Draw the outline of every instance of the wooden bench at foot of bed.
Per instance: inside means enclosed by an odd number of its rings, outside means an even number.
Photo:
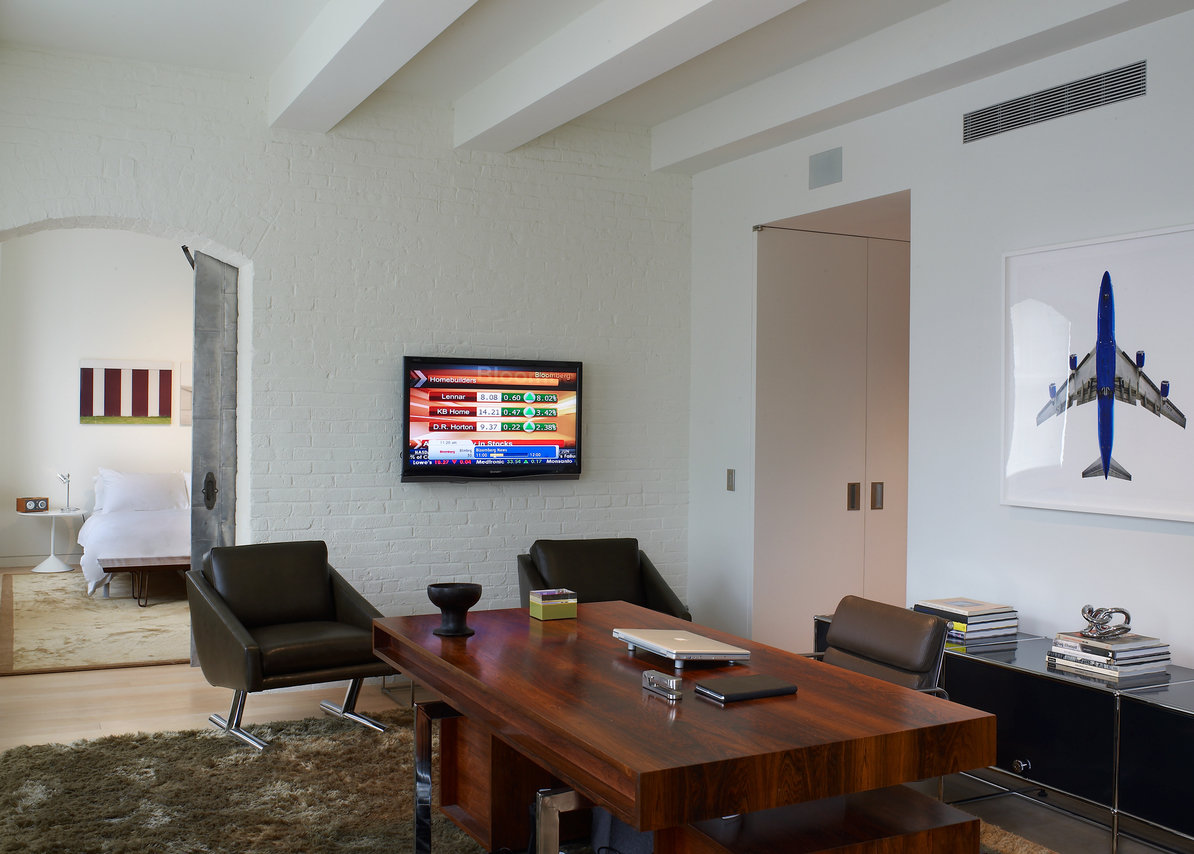
[[[184,572],[190,568],[190,556],[163,556],[161,557],[124,558],[100,558],[98,562],[102,570],[108,573],[127,572],[132,576],[133,595],[137,600],[139,606],[146,607],[148,602],[148,581],[150,573],[164,571],[173,571]],[[108,585],[104,584],[104,597],[108,597]]]

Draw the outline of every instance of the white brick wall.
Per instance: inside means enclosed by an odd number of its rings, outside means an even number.
[[[638,129],[579,121],[506,156],[452,149],[450,109],[379,91],[328,135],[269,130],[264,123],[264,82],[228,75],[51,53],[4,50],[0,60],[0,239],[40,228],[82,224],[130,229],[223,248],[222,256],[253,264],[252,338],[250,540],[326,538],[335,562],[387,614],[430,611],[423,588],[431,580],[473,579],[486,586],[483,608],[513,605],[517,595],[515,556],[538,537],[635,535],[682,595],[687,573],[690,179],[650,172],[648,134]],[[405,354],[575,358],[585,361],[585,475],[576,482],[401,485],[398,480],[400,358]]]

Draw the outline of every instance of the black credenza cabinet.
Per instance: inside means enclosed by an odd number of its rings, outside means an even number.
[[[1135,816],[1194,837],[1194,682],[1184,682],[1151,689],[1125,692],[1121,696],[1119,790],[1119,810],[1125,814]]]
[[[996,714],[997,733],[997,767],[1039,783],[1108,806],[1112,805],[1114,772],[1115,692],[1058,678],[1047,678],[1044,673],[1045,653],[1051,643],[1046,640],[1021,641],[1016,659],[1027,655],[1040,660],[1042,672],[996,663],[979,655],[948,654],[943,667],[942,684],[952,701]]]

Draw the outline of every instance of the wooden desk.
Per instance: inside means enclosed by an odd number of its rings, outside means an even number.
[[[748,850],[713,842],[695,823],[735,813],[748,813],[876,790],[906,782],[988,765],[995,756],[994,716],[717,631],[695,626],[701,634],[750,648],[753,657],[747,665],[713,666],[690,663],[684,670],[684,700],[674,704],[641,689],[641,673],[651,669],[670,670],[667,662],[642,651],[633,654],[610,634],[614,627],[694,628],[690,623],[622,602],[580,604],[577,620],[536,621],[523,609],[472,612],[467,621],[476,633],[470,638],[440,638],[432,632],[441,623],[439,614],[381,619],[374,621],[375,654],[438,694],[463,716],[441,723],[441,800],[444,811],[488,849],[526,846],[528,807],[540,787],[564,784],[638,830],[655,831],[657,853]],[[721,706],[696,698],[692,687],[701,676],[770,673],[798,684],[799,694]],[[978,852],[977,821],[928,798],[934,818],[961,828],[937,850]],[[929,850],[891,847],[883,851]]]

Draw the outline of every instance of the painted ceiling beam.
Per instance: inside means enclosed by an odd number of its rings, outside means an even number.
[[[1190,0],[1054,0],[1044,5],[1035,0],[954,0],[655,126],[652,130],[652,169],[695,173],[933,95],[1191,9]],[[961,115],[956,121],[961,142]]]
[[[267,117],[270,126],[298,130],[325,132],[330,130],[477,1],[475,0],[330,0],[270,78]]]
[[[801,0],[605,0],[455,101],[455,145],[491,151],[508,152],[799,4]]]

